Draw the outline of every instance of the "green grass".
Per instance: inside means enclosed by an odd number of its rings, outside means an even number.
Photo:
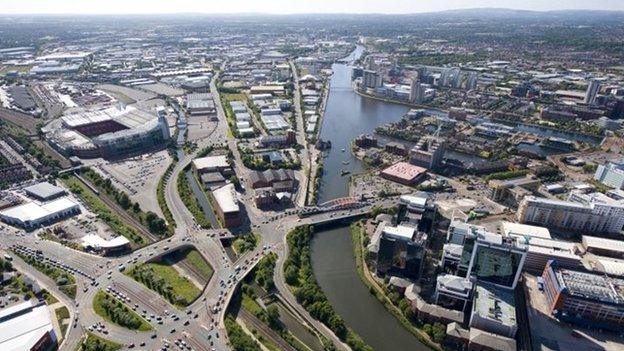
[[[70,318],[70,314],[68,309],[66,308],[68,307],[62,306],[64,307],[57,308],[55,311],[56,318],[58,322],[60,329],[61,334],[59,339],[63,339],[65,336],[66,331],[68,327],[68,323],[63,323],[64,320]]]
[[[44,289],[43,291],[42,289],[42,295],[43,295],[47,305],[51,305],[58,302],[58,299],[48,291]]]
[[[187,277],[181,276],[172,266],[162,263],[147,263],[134,266],[125,273],[129,276],[142,283],[159,294],[164,297],[170,302],[176,306],[183,307],[187,306],[201,294],[201,290],[194,285]]]
[[[114,232],[127,238],[135,244],[140,246],[146,243],[146,239],[133,227],[124,223],[114,211],[98,198],[96,194],[86,186],[76,177],[72,175],[68,175],[63,178],[63,182],[69,187],[72,192],[79,196],[96,215],[105,222]]]
[[[214,271],[210,265],[196,249],[192,248],[185,248],[166,255],[161,261],[168,264],[172,264],[183,263],[191,266],[194,272],[199,274],[206,284],[211,278]]]
[[[168,265],[159,263],[148,263],[147,265],[154,269],[156,274],[164,278],[166,282],[169,282],[173,287],[174,292],[179,295],[190,301],[194,300],[201,292],[189,279],[185,277],[180,275],[174,268]]]
[[[116,351],[122,348],[121,344],[102,338],[92,333],[88,332],[83,340],[76,349],[76,351]]]
[[[187,169],[184,169],[178,176],[177,182],[177,186],[180,198],[187,208],[191,213],[201,227],[205,229],[208,229],[212,227],[211,223],[204,213],[199,203],[192,190],[187,177],[186,174]]]
[[[16,252],[16,255],[22,259],[28,264],[32,266],[53,280],[54,280],[60,291],[61,291],[71,298],[74,299],[76,295],[76,282],[75,277],[71,274],[65,271],[45,263],[38,261],[32,257],[20,254]]]
[[[210,265],[201,255],[197,250],[191,249],[185,253],[185,257],[184,260],[189,264],[194,267],[197,272],[201,273],[202,277],[208,282],[211,278],[214,272],[213,268]]]
[[[234,351],[260,351],[262,350],[260,346],[252,337],[245,333],[241,326],[231,317],[227,317],[225,320],[225,324],[230,343],[230,345]]]
[[[160,179],[157,188],[157,200],[163,214],[169,226],[175,228],[176,224],[172,214],[166,202],[165,195],[165,191],[166,183],[169,179],[172,172],[177,162],[175,160],[170,163],[165,172]]]
[[[151,325],[144,319],[135,312],[128,308],[121,302],[105,292],[100,290],[95,296],[92,304],[95,313],[107,321],[129,329],[136,329],[142,331],[147,331],[152,329]],[[113,311],[109,308],[106,308],[107,304],[110,306],[114,306],[124,316],[120,318],[116,318]],[[132,327],[131,323],[138,327]]]
[[[249,312],[256,316],[260,315],[264,313],[264,309],[252,298],[248,295],[246,294],[242,294],[242,301],[241,303],[243,308],[247,310]]]

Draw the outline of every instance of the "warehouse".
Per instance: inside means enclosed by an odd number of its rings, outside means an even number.
[[[53,224],[64,219],[80,213],[80,208],[78,204],[66,197],[63,197],[41,205],[34,202],[29,202],[0,211],[0,218],[3,222],[29,230],[35,229],[44,226]]]
[[[42,182],[37,184],[24,188],[24,190],[28,196],[41,201],[49,201],[62,196],[66,194],[65,189],[54,185],[47,182]]]
[[[56,349],[58,341],[54,330],[50,312],[45,302],[34,302],[31,300],[7,308],[0,312],[0,350],[7,351],[19,351],[24,350],[39,351]]]

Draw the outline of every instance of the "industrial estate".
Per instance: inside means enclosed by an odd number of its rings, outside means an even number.
[[[624,12],[564,11],[542,12],[484,9],[406,15],[90,16],[0,16],[0,350],[234,350],[238,351],[429,350],[624,350]]]

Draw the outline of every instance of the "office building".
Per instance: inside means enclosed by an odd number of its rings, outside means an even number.
[[[473,294],[472,307],[472,311],[469,324],[471,328],[475,328],[510,338],[514,338],[517,331],[516,315],[514,293],[508,290],[500,288],[490,284],[484,284],[480,282],[476,284]]]
[[[419,278],[423,267],[425,251],[424,245],[428,236],[424,233],[418,232],[416,228],[402,225],[394,226],[389,226],[382,222],[381,235],[379,239],[376,269],[379,275],[396,274],[415,279]]]
[[[489,198],[494,201],[504,204],[511,207],[517,207],[524,197],[531,195],[537,191],[541,183],[539,179],[534,179],[530,177],[522,177],[520,178],[501,180],[496,179],[488,181],[489,193]]]
[[[237,227],[242,224],[241,212],[235,188],[233,184],[227,184],[222,187],[212,191],[213,207],[221,224],[226,228]]]
[[[624,186],[624,160],[620,160],[616,162],[612,161],[604,165],[598,165],[594,177],[595,180],[603,184],[616,189],[622,189]]]
[[[596,97],[600,89],[600,82],[597,80],[591,80],[589,83],[588,87],[585,94],[584,101],[582,101],[586,104],[594,104],[596,100]]]
[[[471,297],[471,295],[473,288],[473,283],[468,278],[447,274],[441,274],[436,277],[436,289],[434,295],[435,304],[447,308],[460,311],[465,311],[466,306]]]
[[[610,277],[604,274],[598,274],[581,270],[574,270],[562,267],[555,261],[550,260],[547,265],[542,276],[544,283],[544,292],[550,312],[559,319],[567,322],[579,324],[587,327],[612,330],[619,333],[624,326],[624,279]]]
[[[485,228],[455,220],[451,223],[447,236],[447,244],[462,245],[461,257],[457,260],[458,251],[452,250],[453,246],[445,246],[443,262],[454,262],[457,266],[457,274],[475,279],[476,281],[488,283],[507,289],[515,289],[523,268],[528,248],[524,243],[513,237],[506,237],[493,233],[488,232]]]
[[[43,302],[34,302],[31,300],[6,308],[0,312],[0,350],[7,351],[44,351],[56,349],[58,341],[53,325],[51,315],[48,306]]]
[[[624,225],[624,202],[610,198],[603,194],[598,193],[584,194],[573,191],[567,201],[527,196],[522,200],[517,212],[517,218],[519,222],[544,226],[552,230],[573,231],[589,233],[619,233]]]
[[[612,239],[583,235],[582,238],[582,246],[586,251],[596,255],[609,257],[621,259],[624,259],[624,241],[620,240]]]

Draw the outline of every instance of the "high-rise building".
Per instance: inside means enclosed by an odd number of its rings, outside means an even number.
[[[425,233],[417,231],[415,227],[400,225],[396,227],[385,225],[383,221],[380,225],[384,225],[379,242],[379,247],[377,255],[377,272],[382,275],[391,273],[398,274],[411,278],[417,279],[419,278],[423,267],[425,251],[424,245],[427,237]]]
[[[365,88],[371,88],[373,89],[382,86],[382,79],[381,75],[377,72],[372,70],[364,70],[363,75],[363,79],[362,83]]]
[[[594,104],[598,93],[600,88],[600,83],[599,81],[594,79],[595,80],[591,80],[586,91],[585,97],[584,99],[584,103],[589,104]]]
[[[454,245],[462,245],[462,251],[457,267],[458,274],[475,279],[477,281],[492,284],[507,289],[515,289],[523,267],[528,247],[515,237],[504,237],[498,234],[488,232],[485,228],[455,220],[451,224],[448,231],[447,242]],[[443,261],[447,260],[443,256]]]
[[[618,189],[622,189],[624,186],[624,160],[621,160],[617,162],[610,162],[605,165],[600,165],[598,166],[594,176],[594,179],[608,186]]]
[[[519,222],[544,226],[550,229],[582,232],[589,233],[619,233],[624,226],[624,201],[612,199],[601,193],[584,194],[579,192],[572,192],[567,201],[530,196],[526,196],[522,201],[517,212],[517,218]]]

